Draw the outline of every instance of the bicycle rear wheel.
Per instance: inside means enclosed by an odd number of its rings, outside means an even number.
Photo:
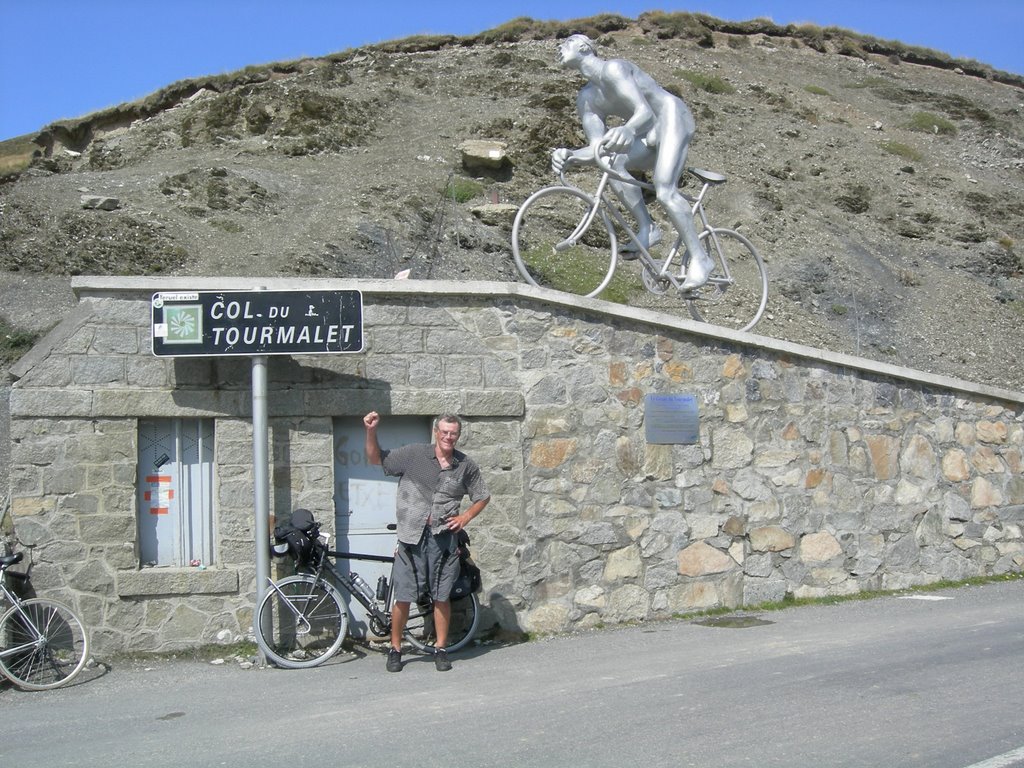
[[[446,646],[447,652],[455,652],[466,646],[474,638],[479,622],[479,603],[475,594],[471,593],[467,597],[451,602],[451,618]],[[433,605],[429,602],[424,603],[413,603],[410,607],[410,613],[405,632],[406,638],[420,651],[429,652],[434,649],[436,641],[433,616]]]
[[[613,277],[616,265],[617,243],[613,226],[602,209],[594,213],[595,199],[581,190],[565,186],[555,186],[542,189],[530,196],[519,209],[513,225],[512,246],[515,263],[525,281],[533,285],[591,297],[596,296],[607,287]]]
[[[706,284],[684,296],[691,316],[696,320],[736,330],[750,331],[763,315],[767,303],[768,279],[765,265],[754,247],[744,236],[733,230],[713,228],[700,233],[701,242],[716,264]]]
[[[277,666],[285,668],[304,668],[316,666],[331,658],[341,647],[347,633],[348,617],[343,600],[337,589],[322,579],[309,575],[300,574],[282,579],[270,586],[257,611],[254,630],[260,650]]]
[[[85,666],[88,656],[88,640],[81,622],[68,606],[45,598],[32,598],[12,607],[0,619],[0,672],[18,686],[27,690],[46,690],[69,683]]]

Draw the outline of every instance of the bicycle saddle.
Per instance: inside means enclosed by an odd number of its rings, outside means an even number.
[[[725,182],[727,177],[719,173],[696,168],[688,168],[688,171],[703,182],[709,184],[717,184]]]
[[[18,563],[23,559],[24,554],[23,551],[8,555],[0,556],[0,565],[6,567]]]

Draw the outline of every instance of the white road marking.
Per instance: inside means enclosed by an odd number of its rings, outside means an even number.
[[[903,599],[930,601],[952,600],[954,598],[946,596],[924,595],[902,595],[898,598]]]
[[[1024,745],[1014,750],[965,767],[966,768],[1008,768],[1014,765],[1020,761],[1024,761]]]

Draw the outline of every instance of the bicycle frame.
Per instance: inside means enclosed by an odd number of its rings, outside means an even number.
[[[594,204],[571,235],[563,242],[555,246],[555,251],[563,251],[575,245],[591,225],[599,210],[603,205],[615,223],[629,238],[638,250],[638,256],[645,270],[654,278],[668,280],[676,290],[680,290],[685,278],[687,263],[682,261],[677,275],[670,269],[680,250],[682,239],[678,234],[666,257],[660,264],[643,243],[639,241],[637,234],[627,222],[618,205],[614,204],[606,194],[611,178],[650,191],[655,190],[653,185],[634,178],[616,173],[607,162],[606,157],[599,153],[595,156],[602,175],[593,197]],[[691,205],[691,213],[701,222],[702,234],[706,232],[715,244],[714,253],[708,248],[709,254],[715,259],[723,274],[709,276],[708,283],[731,283],[731,275],[719,248],[714,232],[703,207],[703,202],[713,183],[704,180],[700,191],[696,197],[680,192]],[[585,194],[590,194],[567,181],[564,169],[559,175],[563,185],[577,189]]]
[[[342,552],[330,550],[325,553],[324,565],[339,582],[345,585],[349,593],[368,611],[371,618],[379,623],[380,627],[389,631],[391,626],[391,610],[383,611],[379,608],[377,600],[370,600],[358,589],[352,584],[351,574],[346,578],[327,557],[351,561],[356,560],[375,562],[394,563],[394,557],[361,553]],[[389,592],[386,598],[385,605],[390,605],[390,585]]]
[[[661,295],[673,289],[695,320],[741,331],[750,331],[767,309],[768,277],[764,262],[753,243],[735,229],[713,226],[704,207],[711,188],[726,181],[726,177],[715,172],[694,168],[685,169],[702,183],[694,197],[678,189],[691,215],[697,240],[688,244],[697,250],[692,254],[680,230],[672,224],[675,238],[655,255],[631,224],[630,207],[623,198],[623,183],[649,191],[655,186],[630,175],[623,169],[611,166],[611,156],[597,152],[595,161],[588,157],[580,166],[596,165],[600,176],[593,193],[566,179],[566,167],[559,168],[560,183],[537,190],[520,205],[512,226],[512,255],[519,273],[527,283],[540,288],[560,290],[594,298],[609,288],[621,261],[637,260],[643,286],[650,294]],[[687,276],[697,258],[701,264],[700,275]],[[619,295],[621,287],[607,296]]]
[[[367,610],[369,616],[382,627],[389,630],[391,622],[390,611],[381,610],[377,600],[369,600],[352,582],[351,574],[347,575],[341,572],[332,560],[358,560],[388,563],[394,563],[394,557],[390,556],[336,551],[328,549],[321,543],[316,545],[316,555],[318,563],[312,570],[311,575],[318,579],[323,579],[325,571],[333,577],[334,582],[342,586],[348,594]],[[268,587],[284,599],[284,594],[272,578],[268,577]],[[300,614],[289,600],[284,600],[291,612],[298,618]],[[302,620],[307,626],[308,621]]]
[[[351,577],[346,577],[329,558],[349,560],[360,560],[393,563],[394,557],[357,553],[341,552],[325,549],[319,554],[320,562],[311,575],[318,579],[323,578],[324,570],[331,574],[335,582],[343,586],[348,594],[356,599],[382,627],[390,628],[391,617],[389,612],[382,611],[378,606],[376,601],[369,600],[352,584]],[[297,622],[308,630],[311,626],[302,613],[298,611],[273,579],[268,577],[268,587],[282,597],[283,604],[287,605]]]
[[[3,577],[7,572],[7,567],[2,567],[0,571],[0,588],[5,602],[12,605],[24,622],[25,627],[30,628],[34,638],[31,641],[15,647],[6,648],[0,652],[0,657],[12,656],[29,649],[38,647],[43,641],[43,637],[38,628],[24,609],[19,598],[7,587]],[[23,574],[12,574],[12,576],[24,576]]]

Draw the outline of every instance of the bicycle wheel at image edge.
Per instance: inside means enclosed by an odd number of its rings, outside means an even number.
[[[479,622],[479,602],[475,594],[471,593],[467,597],[451,602],[451,618],[446,648],[447,652],[455,652],[466,646],[474,638]],[[415,604],[410,605],[410,613],[406,628],[405,636],[418,650],[428,652],[432,651],[436,642],[434,631],[433,610],[432,604]]]
[[[715,263],[715,267],[706,285],[693,292],[686,299],[690,314],[696,320],[736,330],[750,331],[762,317],[767,303],[768,279],[763,261],[752,244],[744,236],[733,230],[713,228],[700,233],[701,241]],[[720,249],[728,269],[727,277],[715,245]]]
[[[581,190],[565,186],[555,186],[542,189],[530,196],[519,209],[513,225],[512,247],[515,263],[524,280],[533,285],[590,297],[596,296],[608,286],[615,272],[617,244],[613,227],[602,209],[588,223],[596,200]]]
[[[254,623],[254,633],[261,651],[277,666],[285,668],[303,668],[316,666],[331,658],[340,648],[347,634],[348,616],[341,594],[331,584],[308,575],[297,575],[282,579],[269,587],[257,611]]]
[[[27,690],[47,690],[69,683],[85,666],[88,656],[88,640],[81,622],[68,606],[45,598],[32,598],[12,607],[0,619],[0,672],[18,686]]]

